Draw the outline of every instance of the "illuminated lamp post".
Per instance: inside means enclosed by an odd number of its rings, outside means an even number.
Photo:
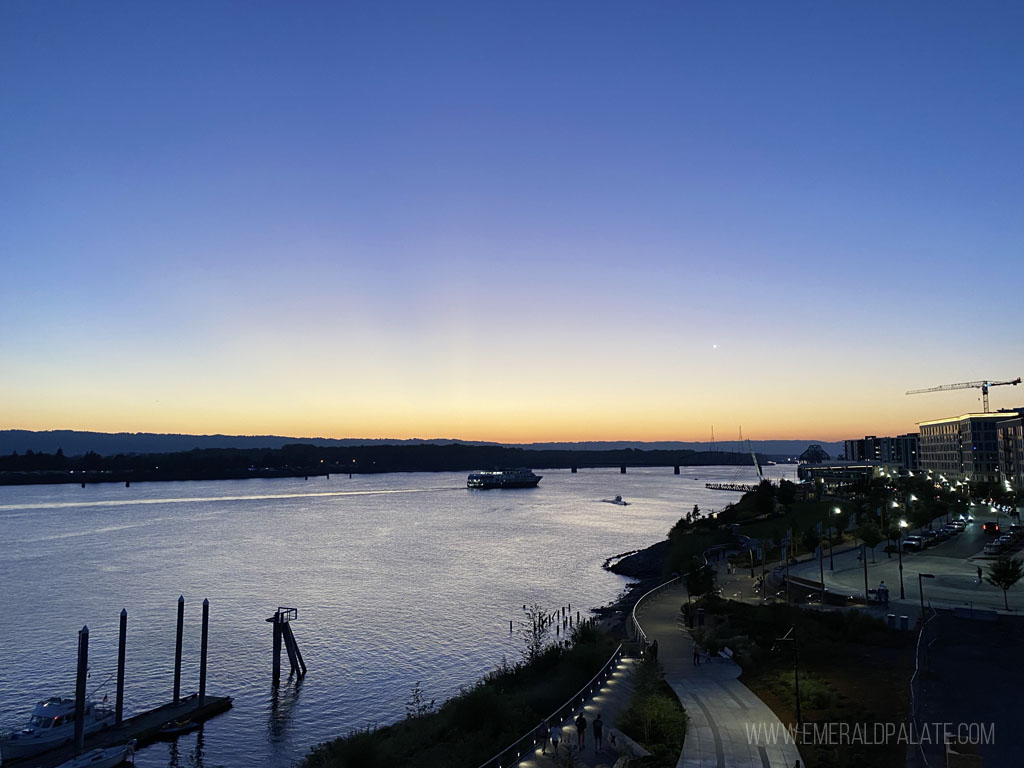
[[[903,529],[909,526],[906,520],[900,520],[897,535],[897,547],[899,563],[900,591],[900,600],[905,599],[902,558],[902,541]]]

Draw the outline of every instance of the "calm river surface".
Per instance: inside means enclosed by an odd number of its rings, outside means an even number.
[[[203,482],[0,487],[0,584],[5,592],[6,617],[0,624],[0,726],[20,725],[41,697],[73,694],[78,629],[90,626],[90,689],[114,699],[119,612],[125,607],[129,614],[125,715],[171,700],[177,597],[186,598],[182,694],[198,688],[201,603],[207,597],[211,604],[208,694],[234,696],[234,708],[172,744],[160,743],[141,750],[135,762],[142,768],[170,766],[290,766],[315,744],[356,728],[401,719],[413,685],[419,680],[427,697],[442,701],[507,658],[518,659],[521,643],[507,631],[525,603],[585,610],[614,600],[627,581],[601,569],[605,557],[654,543],[695,503],[705,510],[721,508],[738,494],[705,490],[704,482],[753,482],[753,467],[683,467],[678,477],[670,469],[546,471],[538,489],[467,491],[464,473],[419,473],[323,478]],[[279,605],[299,609],[293,628],[310,672],[302,682],[283,682],[276,697],[271,686],[272,627],[264,621]],[[767,467],[770,477],[794,477],[795,467]],[[627,508],[599,502],[618,494],[631,503]]]

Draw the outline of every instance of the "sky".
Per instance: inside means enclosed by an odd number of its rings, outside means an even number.
[[[1024,256],[1024,5],[1016,2],[329,2],[44,2],[8,0],[0,15],[0,428],[372,437],[444,437],[495,441],[692,440],[747,438],[830,440],[913,431],[919,421],[981,410],[977,390],[906,396],[907,389],[1024,375]],[[1024,405],[1024,386],[992,389],[992,408]]]

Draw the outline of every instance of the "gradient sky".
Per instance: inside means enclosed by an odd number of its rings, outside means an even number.
[[[981,409],[976,390],[905,397],[906,389],[1024,374],[1024,253],[1024,4],[1017,2],[381,2],[95,3],[10,1],[0,4],[0,366],[0,428],[448,438],[497,440],[682,439],[751,437],[831,439],[912,431],[917,421]],[[993,408],[1024,404],[1024,387],[993,389]]]

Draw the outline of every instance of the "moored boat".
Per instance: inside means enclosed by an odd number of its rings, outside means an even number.
[[[189,718],[168,722],[160,728],[158,732],[158,737],[162,739],[172,739],[183,734],[188,733],[199,728],[201,724]]]
[[[134,752],[137,741],[133,740],[127,744],[103,749],[94,749],[60,765],[58,768],[115,768],[131,760],[134,765]]]
[[[0,733],[0,760],[6,761],[27,757],[51,750],[73,740],[75,731],[75,698],[52,697],[36,704],[28,723],[25,727]],[[84,710],[84,732],[88,735],[114,724],[114,709],[87,700]]]
[[[543,476],[536,475],[531,469],[515,469],[513,470],[496,470],[482,471],[469,474],[467,480],[467,487],[473,489],[510,488],[519,488],[536,487]]]

